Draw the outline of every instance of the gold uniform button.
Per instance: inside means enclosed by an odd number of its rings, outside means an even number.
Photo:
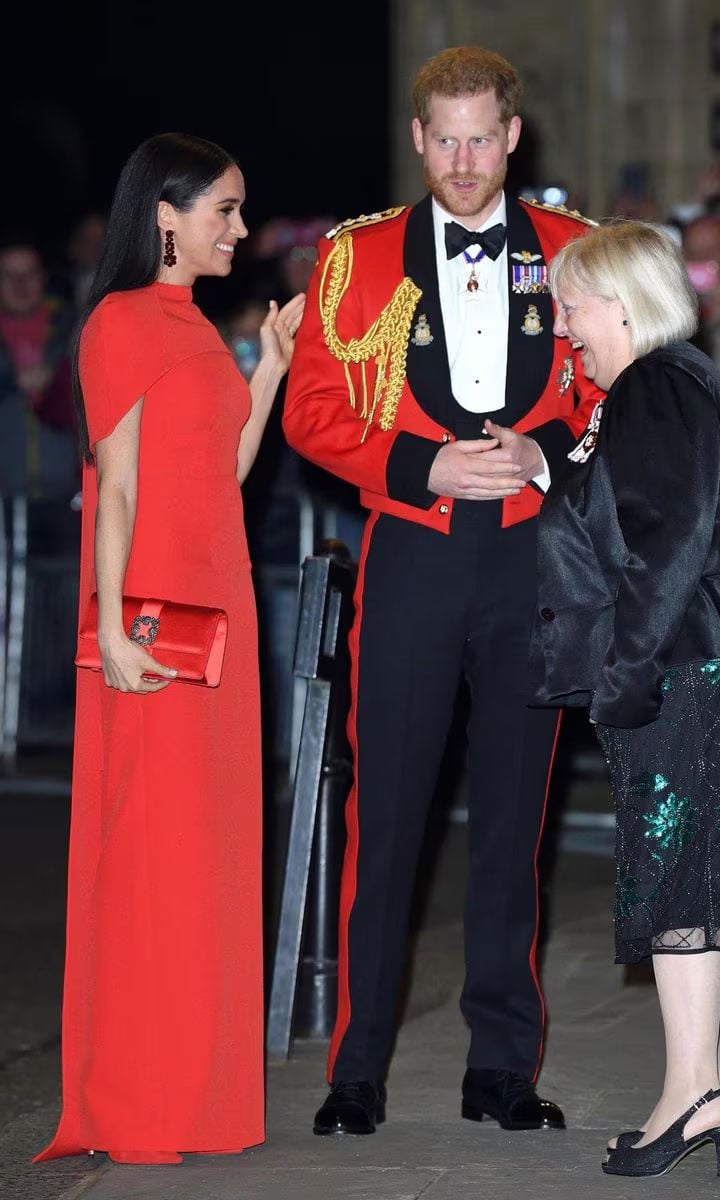
[[[442,434],[442,439],[443,443],[448,443],[450,440],[450,434],[446,432]]]
[[[449,507],[445,504],[441,504],[439,508],[439,513],[443,515],[446,515],[449,511]]]

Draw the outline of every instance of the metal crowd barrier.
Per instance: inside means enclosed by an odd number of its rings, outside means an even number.
[[[0,505],[0,580],[5,580],[0,596],[0,767],[6,775],[12,774],[19,750],[42,748],[69,748],[73,743],[75,673],[73,664],[77,624],[79,561],[77,553],[48,553],[47,538],[40,552],[32,545],[32,502],[23,497],[5,497]],[[334,536],[338,516],[331,504],[320,503],[303,489],[278,488],[266,499],[270,522],[291,532],[284,561],[267,561],[259,554],[254,571],[261,619],[265,624],[264,683],[273,693],[275,735],[272,750],[279,761],[287,764],[292,778],[297,757],[306,681],[293,676],[292,669],[301,563],[311,554],[319,539]],[[79,523],[79,513],[70,514]],[[67,502],[57,502],[65,510]]]
[[[328,1036],[334,1022],[337,1002],[338,903],[345,837],[344,805],[352,780],[352,760],[345,729],[349,705],[350,673],[348,635],[352,620],[356,567],[342,543],[329,542],[321,555],[308,557],[303,564],[294,664],[295,676],[307,682],[294,783],[291,819],[267,1025],[267,1050],[271,1056],[287,1058],[294,1033],[310,1037]]]
[[[24,496],[4,500],[2,529],[0,537],[0,577],[4,582],[4,604],[0,605],[0,677],[1,757],[5,766],[14,764],[19,743],[29,747],[63,747],[72,744],[74,697],[74,672],[73,663],[78,597],[78,558],[72,553],[53,555],[35,552],[29,535],[32,528],[32,509]]]

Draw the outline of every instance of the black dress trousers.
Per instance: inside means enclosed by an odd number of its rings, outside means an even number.
[[[419,851],[462,676],[468,680],[471,702],[468,731],[469,881],[465,913],[466,972],[460,1007],[471,1029],[468,1066],[511,1070],[534,1079],[541,1059],[544,1009],[535,969],[538,916],[536,861],[551,762],[559,720],[556,710],[529,708],[528,647],[536,598],[536,522],[530,520],[503,530],[500,526],[500,502],[456,502],[449,536],[384,514],[375,521],[366,552],[356,669],[356,887],[347,927],[347,966],[346,1027],[335,1032],[337,1049],[329,1068],[331,1080],[384,1079],[394,1036],[399,986],[405,962],[407,924]]]

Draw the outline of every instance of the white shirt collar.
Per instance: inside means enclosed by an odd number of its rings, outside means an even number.
[[[436,245],[444,247],[444,228],[446,223],[454,221],[466,228],[468,228],[461,219],[447,212],[437,201],[433,195],[432,202],[433,223]],[[498,223],[507,224],[506,203],[506,198],[503,191],[496,207],[480,228],[482,231]]]

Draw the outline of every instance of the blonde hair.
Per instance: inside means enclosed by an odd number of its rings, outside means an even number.
[[[555,299],[564,285],[583,293],[621,302],[628,321],[634,357],[640,357],[668,343],[687,339],[696,331],[698,324],[698,300],[688,276],[680,250],[668,235],[655,225],[638,221],[618,220],[602,224],[586,235],[566,245],[552,260],[549,267],[549,284]]]
[[[522,84],[513,66],[499,54],[479,46],[462,46],[448,48],[426,61],[416,76],[412,91],[412,98],[415,112],[423,127],[430,121],[430,107],[433,96],[456,98],[481,94],[493,90],[498,103],[501,122],[506,126],[518,112],[522,93]]]

